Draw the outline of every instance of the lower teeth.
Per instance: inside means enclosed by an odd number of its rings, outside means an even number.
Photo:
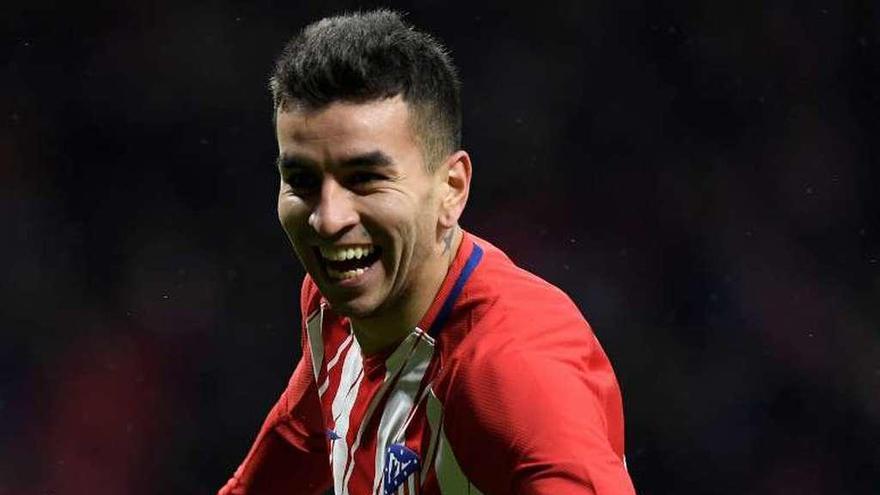
[[[364,268],[359,268],[352,270],[342,271],[338,271],[334,269],[328,267],[327,270],[328,274],[333,278],[342,280],[352,278],[363,274],[367,270]]]

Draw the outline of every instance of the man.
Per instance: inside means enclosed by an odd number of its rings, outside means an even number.
[[[251,450],[220,494],[318,494],[332,486],[336,494],[510,494],[633,494],[623,459],[623,422],[620,393],[611,366],[583,317],[564,292],[515,266],[501,251],[457,226],[468,197],[472,168],[468,154],[460,149],[459,83],[447,53],[436,41],[404,24],[395,12],[379,11],[325,19],[307,27],[285,47],[272,78],[281,183],[278,204],[279,219],[307,273],[301,295],[303,356],[282,396],[269,414]]]

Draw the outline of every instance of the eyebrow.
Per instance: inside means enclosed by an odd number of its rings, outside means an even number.
[[[347,158],[341,161],[339,165],[344,168],[355,167],[372,167],[379,168],[388,167],[393,164],[393,160],[386,154],[379,150]]]
[[[337,165],[342,168],[381,168],[393,166],[393,160],[386,154],[379,150],[370,152],[349,157],[342,160]],[[293,154],[295,155],[282,155],[277,157],[276,164],[279,170],[301,168],[317,168],[318,165],[316,161],[304,156]]]
[[[279,155],[276,159],[276,165],[279,170],[302,168],[313,168],[317,165],[313,160],[299,155]]]

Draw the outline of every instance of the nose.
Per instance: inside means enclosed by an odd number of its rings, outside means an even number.
[[[309,224],[322,238],[333,238],[339,236],[359,222],[359,217],[353,203],[351,193],[332,179],[322,181],[320,197],[309,217]]]

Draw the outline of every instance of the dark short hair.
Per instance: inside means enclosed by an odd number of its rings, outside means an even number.
[[[461,131],[460,84],[448,51],[435,39],[404,22],[398,13],[383,9],[322,19],[307,26],[289,41],[278,58],[270,82],[275,112],[291,103],[304,106],[307,110],[318,110],[335,101],[363,102],[401,95],[411,110],[411,124],[422,145],[427,166],[430,170],[443,158],[460,147]]]

